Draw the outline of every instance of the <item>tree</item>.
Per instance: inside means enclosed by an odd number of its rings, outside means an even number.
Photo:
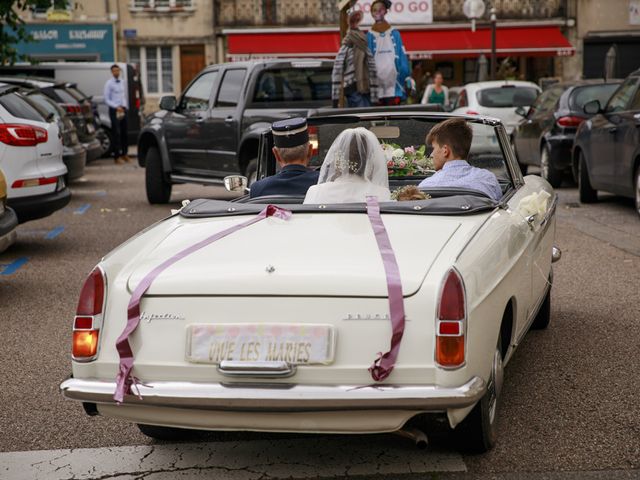
[[[0,0],[0,65],[10,64],[11,65],[18,61],[28,61],[32,59],[27,55],[19,54],[17,50],[17,44],[24,42],[28,42],[33,40],[30,35],[26,32],[24,20],[19,16],[19,12],[26,10],[30,6],[35,4],[36,0]]]

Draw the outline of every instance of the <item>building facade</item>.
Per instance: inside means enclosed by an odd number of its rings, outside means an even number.
[[[395,0],[391,6],[400,23],[389,22],[401,32],[405,48],[414,67],[413,76],[421,85],[429,74],[437,70],[443,72],[447,85],[460,85],[478,78],[480,56],[490,57],[491,47],[491,31],[489,21],[489,7],[492,3],[496,10],[497,22],[496,43],[500,75],[537,81],[540,77],[554,77],[561,71],[564,58],[574,55],[575,49],[566,37],[567,25],[571,23],[568,14],[568,0],[506,0],[486,1],[485,13],[477,20],[477,28],[472,32],[470,21],[463,12],[464,0]],[[265,57],[332,57],[340,46],[338,3],[313,0],[216,0],[216,18],[219,52],[224,52],[224,59],[229,61]],[[370,0],[360,0],[353,8],[361,8],[369,20]]]
[[[136,65],[140,74],[146,99],[146,109],[153,110],[157,108],[157,101],[164,95],[178,95],[186,84],[206,65],[216,61],[216,51],[213,0],[78,0],[72,1],[56,0],[55,9],[45,7],[26,11],[23,15],[29,31],[33,32],[36,41],[25,45],[22,50],[39,60],[58,61],[125,61]],[[69,38],[69,33],[76,38]]]

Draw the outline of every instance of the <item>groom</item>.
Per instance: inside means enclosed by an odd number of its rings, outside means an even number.
[[[306,119],[298,117],[279,121],[272,124],[272,131],[274,142],[273,153],[281,169],[277,174],[258,181],[252,184],[250,188],[250,198],[269,195],[293,195],[304,196],[310,186],[318,183],[319,172],[308,168],[308,164],[312,156],[313,149],[310,143]]]

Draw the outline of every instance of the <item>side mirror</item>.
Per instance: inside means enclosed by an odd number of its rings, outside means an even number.
[[[175,96],[165,96],[161,98],[159,106],[161,110],[174,111],[176,110],[177,103],[177,100]]]
[[[591,115],[599,114],[602,110],[599,100],[593,100],[591,101],[586,103],[583,108],[584,113]]]
[[[529,109],[529,107],[518,106],[515,110],[515,113],[520,116],[525,117],[527,116]]]
[[[247,177],[239,175],[232,175],[224,177],[224,185],[227,191],[236,193],[240,192],[244,193],[249,190],[248,187],[248,181]]]

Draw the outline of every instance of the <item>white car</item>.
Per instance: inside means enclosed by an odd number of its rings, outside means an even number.
[[[17,236],[16,231],[16,227],[18,223],[16,214],[12,209],[6,206],[6,181],[1,169],[0,172],[0,254],[15,242]]]
[[[65,180],[67,169],[63,162],[62,155],[63,149],[58,124],[45,121],[37,110],[23,97],[16,93],[18,86],[0,86],[0,168],[5,173],[8,189],[7,194],[8,204],[16,213],[20,223],[47,216],[68,204],[71,195]]]
[[[535,83],[524,81],[501,80],[470,83],[466,84],[460,91],[456,100],[452,113],[471,115],[479,115],[491,117],[501,120],[509,135],[522,119],[515,111],[519,107],[528,107],[533,104],[541,90]]]
[[[411,432],[409,425],[424,427],[433,416],[446,420],[469,450],[486,451],[496,440],[496,420],[504,367],[530,327],[546,328],[550,318],[551,262],[560,256],[554,245],[556,194],[547,182],[536,176],[522,177],[502,125],[493,119],[467,117],[478,139],[493,133],[498,139],[494,149],[472,145],[469,162],[495,172],[505,195],[498,202],[475,190],[448,188],[426,190],[431,199],[380,203],[381,215],[399,270],[401,289],[392,292],[394,307],[390,309],[389,280],[365,204],[302,205],[302,196],[242,197],[236,201],[197,200],[124,243],[101,260],[83,286],[73,327],[72,376],[60,385],[64,397],[82,402],[86,412],[136,422],[144,434],[165,439],[185,429],[342,433]],[[319,163],[335,137],[347,126],[362,126],[374,132],[381,141],[404,149],[403,176],[390,178],[393,187],[417,183],[432,170],[416,175],[412,164],[421,154],[428,129],[451,115],[383,109],[379,111],[309,118],[320,154],[313,161]],[[404,306],[404,331],[393,370],[386,378],[370,373],[372,362],[393,342],[390,316],[399,323],[398,304]],[[276,171],[270,132],[265,132],[258,164],[259,179]],[[269,204],[275,204],[292,212],[288,220],[263,216],[279,211]],[[227,177],[243,189],[247,178]]]

